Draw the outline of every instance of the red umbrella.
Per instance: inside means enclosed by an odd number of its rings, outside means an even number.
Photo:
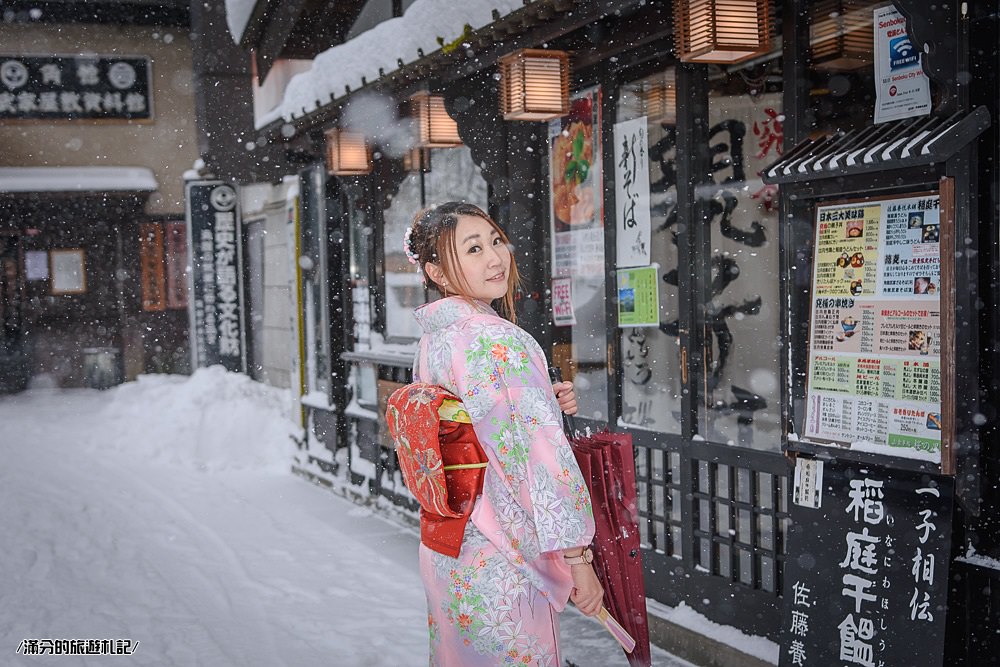
[[[581,436],[576,430],[571,417],[564,415],[564,428],[591,494],[595,521],[594,566],[605,592],[605,607],[636,642],[632,652],[625,651],[631,667],[651,667],[651,660],[638,520],[635,472],[631,434],[605,431]],[[554,381],[559,381],[558,369],[552,369]]]

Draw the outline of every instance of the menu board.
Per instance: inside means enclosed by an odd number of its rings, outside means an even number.
[[[821,468],[822,507],[792,504],[785,566],[780,667],[912,665],[942,665],[945,629],[954,486],[952,478],[874,466],[853,466],[830,460]]]
[[[937,193],[817,206],[816,212],[806,413],[804,439],[824,443],[848,444],[855,448],[941,463],[942,444],[941,199]]]

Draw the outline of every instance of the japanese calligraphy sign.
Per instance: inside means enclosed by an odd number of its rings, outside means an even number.
[[[189,308],[193,367],[221,364],[229,370],[246,372],[246,356],[242,270],[243,266],[241,222],[237,192],[233,186],[222,182],[192,182],[186,186],[187,234],[191,268]]]
[[[942,220],[938,193],[817,206],[814,241],[807,397],[804,436],[811,441],[849,445],[853,448],[940,463],[944,427],[942,415],[943,378],[942,373],[941,248]]]
[[[161,311],[166,309],[164,265],[164,239],[163,228],[159,222],[139,224],[140,242],[140,265],[142,300],[142,308],[146,311]]]
[[[821,510],[792,504],[784,589],[780,666],[834,665],[880,667],[942,664],[950,551],[953,481],[950,477],[904,472],[874,466],[854,467],[827,461],[824,472],[826,489]]]
[[[650,264],[650,238],[651,232],[649,162],[647,155],[647,118],[643,116],[632,120],[616,123],[614,127],[616,207],[616,231],[617,263],[618,267],[644,266]]]
[[[170,221],[164,223],[166,240],[166,285],[167,307],[171,309],[182,309],[188,307],[188,296],[186,279],[187,253],[187,233],[185,221]]]
[[[0,55],[0,120],[61,120],[106,119],[135,121],[152,119],[151,63],[148,57],[82,56],[34,56]]]

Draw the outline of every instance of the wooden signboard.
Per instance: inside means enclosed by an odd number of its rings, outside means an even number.
[[[142,305],[143,311],[162,311],[166,309],[164,267],[164,238],[162,226],[158,223],[141,223],[139,227],[140,235],[140,260]]]

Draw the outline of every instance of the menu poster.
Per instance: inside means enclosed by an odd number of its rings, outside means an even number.
[[[942,424],[940,195],[927,194],[817,206],[811,307],[805,435],[805,439],[941,463]]]

